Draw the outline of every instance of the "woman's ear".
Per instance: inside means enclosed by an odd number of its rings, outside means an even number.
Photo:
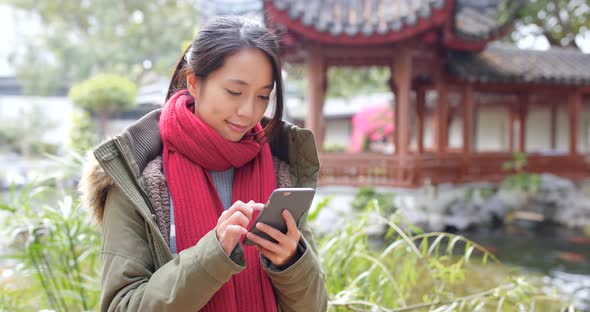
[[[188,73],[186,78],[187,88],[189,92],[193,98],[197,98],[198,97],[199,89],[199,81],[193,73]]]

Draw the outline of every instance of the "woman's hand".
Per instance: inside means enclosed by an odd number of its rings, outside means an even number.
[[[264,204],[256,203],[252,201],[245,203],[241,201],[236,201],[230,208],[222,213],[218,220],[216,228],[216,235],[219,242],[226,254],[229,256],[238,243],[242,235],[247,233],[247,228],[255,210],[261,210],[264,206]]]
[[[257,244],[256,247],[260,253],[264,255],[268,259],[276,266],[283,266],[291,261],[291,259],[295,256],[301,235],[298,229],[294,218],[288,210],[283,210],[282,214],[287,226],[287,233],[285,234],[270,226],[262,223],[258,223],[255,225],[258,229],[267,234],[279,243],[272,242],[250,232],[247,233],[247,238]]]

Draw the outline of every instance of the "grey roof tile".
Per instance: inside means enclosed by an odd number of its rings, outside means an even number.
[[[471,82],[499,82],[532,83],[546,83],[568,85],[590,85],[590,54],[585,54],[575,49],[563,48],[552,48],[547,51],[525,50],[502,43],[496,42],[491,44],[481,53],[454,52],[450,54],[446,69],[452,74]]]
[[[367,36],[378,34],[384,35],[390,32],[397,32],[403,30],[407,26],[415,25],[422,19],[430,18],[434,9],[443,7],[445,0],[271,0],[275,8],[281,11],[286,11],[291,19],[300,20],[302,24],[311,27],[320,32],[325,32],[335,36],[341,35],[354,36],[361,34]]]

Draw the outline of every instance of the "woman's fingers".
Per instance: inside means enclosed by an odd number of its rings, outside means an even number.
[[[287,227],[287,236],[294,237],[299,236],[299,230],[298,230],[296,222],[292,215],[289,211],[285,209],[282,213],[283,219],[285,220]]]
[[[264,248],[273,252],[278,253],[282,250],[280,244],[277,244],[250,232],[249,231],[246,235],[248,239],[255,243],[258,246],[264,247]]]
[[[285,209],[282,214],[287,226],[287,233],[285,234],[274,228],[268,225],[260,223],[256,224],[257,228],[277,241],[277,244],[252,233],[246,233],[247,237],[257,245],[256,248],[268,259],[274,264],[278,266],[284,265],[292,259],[296,252],[300,237],[300,233],[298,229],[295,221],[291,214]]]
[[[237,211],[232,215],[224,222],[221,224],[222,228],[223,226],[234,225],[239,225],[243,227],[247,227],[250,222],[250,218],[249,218],[240,211]]]
[[[254,211],[262,209],[264,205],[256,203],[252,201],[245,203],[241,201],[236,201],[230,208],[222,213],[218,220],[216,231],[217,239],[228,256],[238,243],[242,235],[246,233],[246,232]]]

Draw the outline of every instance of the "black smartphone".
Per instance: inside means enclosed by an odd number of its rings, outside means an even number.
[[[315,193],[314,188],[278,188],[270,195],[269,199],[249,230],[249,232],[253,233],[263,238],[276,243],[276,241],[265,233],[257,229],[255,225],[260,222],[273,227],[283,233],[287,233],[287,227],[282,215],[282,211],[286,209],[292,214],[297,224],[305,212],[309,210]],[[256,244],[245,237],[243,244],[248,246]]]

